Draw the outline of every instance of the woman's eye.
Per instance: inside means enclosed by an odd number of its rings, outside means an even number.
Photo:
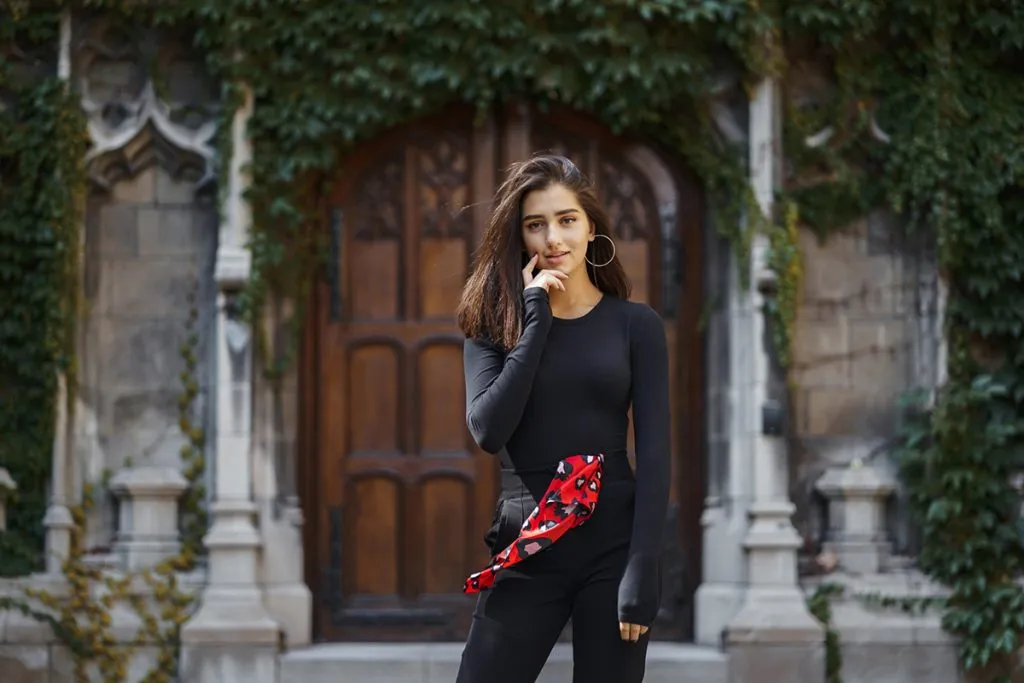
[[[542,228],[543,227],[543,223],[538,222],[534,222],[532,223],[531,223],[527,226],[529,230],[537,230]]]
[[[566,217],[563,219],[563,223],[570,224],[574,222],[575,222],[576,218],[574,217]]]

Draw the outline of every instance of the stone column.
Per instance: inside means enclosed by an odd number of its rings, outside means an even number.
[[[753,411],[748,390],[752,359],[751,350],[757,343],[752,334],[750,319],[758,314],[739,287],[736,259],[730,252],[727,269],[711,291],[726,292],[728,304],[720,314],[722,321],[712,320],[708,328],[709,356],[720,349],[721,358],[709,357],[706,370],[718,389],[708,393],[709,459],[717,458],[724,474],[715,486],[709,480],[709,495],[706,500],[701,520],[703,530],[702,581],[696,593],[695,641],[700,645],[720,647],[727,626],[743,605],[747,582],[744,542],[749,524],[749,510],[752,497],[751,448],[748,415]]]
[[[254,522],[258,506],[253,502],[252,424],[252,378],[253,334],[238,312],[237,297],[249,277],[250,261],[245,239],[251,220],[250,208],[242,195],[249,180],[245,169],[251,160],[251,147],[245,130],[253,107],[252,91],[245,87],[243,103],[232,122],[233,152],[229,172],[224,221],[221,228],[215,272],[218,288],[216,337],[217,393],[216,445],[211,528],[203,541],[208,551],[208,582],[201,595],[202,604],[196,614],[182,629],[183,657],[181,679],[196,683],[219,683],[223,681],[245,681],[249,683],[275,683],[279,628],[266,609],[257,580],[258,561],[261,539]]]
[[[746,321],[750,328],[744,336],[755,342],[749,349],[751,375],[737,380],[748,418],[742,426],[747,433],[754,495],[750,510],[750,525],[744,542],[749,583],[742,608],[729,624],[726,637],[730,658],[730,676],[733,683],[792,680],[808,683],[824,680],[824,632],[821,624],[809,614],[798,580],[796,553],[802,542],[790,520],[795,508],[789,499],[785,440],[771,428],[769,385],[771,366],[765,317],[762,313],[766,293],[772,290],[773,279],[765,264],[768,236],[758,233],[752,246],[752,290],[747,294],[756,312]],[[758,202],[765,215],[771,215],[778,153],[777,84],[770,78],[759,83],[750,102],[750,175]]]
[[[260,374],[254,375],[254,498],[259,510],[258,515],[263,544],[259,577],[268,611],[281,627],[283,648],[291,650],[309,646],[312,636],[312,594],[305,582],[303,544],[303,514],[289,474],[295,471],[296,451],[297,415],[285,407],[298,405],[298,370],[293,366],[284,376],[272,379]],[[289,302],[278,300],[269,301],[263,318],[265,346],[261,349],[269,362],[280,354],[290,332],[289,325],[294,309]]]
[[[77,481],[69,464],[69,434],[66,377],[62,373],[58,377],[58,388],[55,408],[56,412],[54,443],[52,453],[52,486],[50,500],[42,523],[46,529],[46,546],[45,570],[47,574],[56,575],[62,574],[64,562],[70,554],[71,534],[75,524],[70,509],[75,497],[71,492]]]
[[[45,573],[53,575],[61,574],[63,565],[70,552],[71,534],[74,524],[70,509],[72,503],[77,497],[72,488],[78,485],[71,462],[71,430],[72,422],[68,413],[68,396],[66,388],[67,379],[62,372],[58,377],[54,442],[52,453],[51,497],[42,523],[46,529],[45,546],[46,550]],[[67,8],[61,12],[59,37],[58,76],[67,86],[71,77],[71,58],[72,30],[71,11]],[[83,228],[78,249],[79,265],[84,261],[85,232]]]
[[[715,293],[723,304],[711,310],[706,322],[705,343],[706,408],[707,492],[701,517],[702,535],[702,566],[701,583],[695,595],[695,641],[700,645],[720,647],[726,627],[742,606],[747,582],[743,543],[748,528],[748,515],[752,492],[748,442],[744,379],[749,377],[750,350],[756,343],[750,336],[752,329],[747,320],[756,313],[741,286],[735,250],[728,240],[718,235],[713,226],[705,237],[703,253],[704,291]],[[737,101],[745,90],[735,74],[725,70],[714,86],[709,112],[716,131],[730,145],[741,148],[749,145],[748,112]]]

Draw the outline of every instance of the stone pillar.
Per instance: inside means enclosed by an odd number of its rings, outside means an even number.
[[[829,501],[830,530],[826,550],[835,553],[841,568],[848,572],[858,574],[874,574],[882,571],[892,551],[885,527],[885,508],[887,500],[894,492],[896,483],[894,477],[873,461],[867,464],[856,458],[850,465],[830,468],[816,483],[816,487]]]
[[[71,452],[71,421],[68,412],[68,399],[65,374],[59,372],[57,395],[55,404],[56,414],[54,440],[52,452],[51,497],[42,524],[46,528],[45,545],[46,550],[45,573],[54,575],[62,573],[63,565],[70,553],[71,535],[74,523],[69,507],[78,495],[72,493],[72,487],[78,485],[77,478],[73,476]],[[68,86],[71,76],[71,53],[72,33],[71,10],[63,9],[60,18],[58,65],[58,77]],[[78,252],[79,266],[84,260],[85,230],[82,230]]]
[[[312,636],[312,595],[304,580],[304,569],[302,539],[303,514],[297,497],[288,497],[281,505],[280,519],[276,520],[266,520],[265,541],[267,549],[263,557],[263,579],[267,608],[281,626],[287,649],[293,649],[309,646]]]
[[[182,629],[182,679],[195,683],[217,683],[224,681],[275,683],[280,628],[267,611],[256,579],[261,539],[254,522],[257,507],[253,500],[252,425],[253,332],[240,316],[236,299],[249,277],[250,260],[246,245],[246,234],[251,221],[250,209],[242,194],[249,181],[245,169],[251,160],[251,146],[245,130],[254,104],[251,90],[245,87],[243,103],[236,113],[232,125],[233,152],[229,171],[225,220],[221,228],[215,272],[218,288],[216,337],[217,391],[216,447],[211,528],[203,541],[208,551],[208,582],[202,593],[200,609]]]
[[[749,347],[751,376],[737,379],[748,418],[742,425],[747,432],[754,495],[750,510],[750,524],[744,543],[747,554],[748,585],[743,606],[728,626],[726,640],[730,658],[731,683],[748,683],[781,680],[797,680],[807,683],[824,680],[824,632],[821,624],[810,615],[798,581],[796,553],[802,542],[790,520],[795,508],[789,499],[785,440],[770,427],[768,384],[771,370],[765,317],[762,313],[766,293],[772,289],[772,278],[765,265],[768,236],[757,234],[752,247],[752,290],[747,294],[757,314],[748,317],[749,332],[743,336],[756,342]],[[771,216],[778,148],[777,85],[772,79],[765,79],[757,86],[750,103],[750,175],[758,203],[765,214]]]
[[[729,267],[717,290],[728,292],[728,307],[722,312],[728,332],[725,340],[715,340],[714,323],[709,329],[709,349],[715,349],[723,342],[728,346],[723,370],[716,372],[718,362],[710,357],[707,372],[727,379],[728,386],[723,395],[709,394],[709,412],[718,412],[720,417],[711,415],[708,429],[719,428],[723,433],[718,437],[727,439],[724,449],[719,450],[715,443],[709,443],[709,458],[723,458],[723,469],[727,472],[718,495],[712,493],[706,501],[700,520],[703,540],[701,582],[696,593],[695,639],[698,644],[716,647],[721,646],[725,630],[742,605],[747,583],[743,544],[749,524],[752,493],[751,452],[750,415],[755,409],[751,404],[748,386],[753,359],[751,350],[758,342],[752,336],[751,318],[759,313],[753,309],[750,300],[739,292],[735,258],[730,256]]]
[[[73,499],[71,489],[78,483],[69,466],[69,428],[66,380],[65,375],[59,374],[56,407],[55,433],[52,454],[51,497],[42,523],[46,530],[46,546],[45,569],[47,574],[57,575],[62,573],[64,563],[70,554],[71,534],[75,524],[70,509]]]
[[[728,625],[743,606],[748,581],[744,542],[748,530],[753,491],[751,426],[760,407],[751,400],[750,384],[755,374],[753,350],[761,343],[751,319],[761,314],[752,298],[742,285],[741,265],[729,240],[710,233],[704,240],[704,289],[719,294],[724,305],[711,310],[707,320],[705,346],[707,456],[708,462],[708,492],[701,520],[703,529],[702,580],[695,597],[695,641],[701,645],[720,647]],[[724,72],[715,86],[710,111],[716,130],[729,144],[738,147],[749,146],[749,102],[745,105],[739,103],[747,91],[734,74]]]
[[[131,571],[152,567],[178,552],[180,540],[178,524],[178,500],[187,487],[187,481],[178,469],[169,467],[136,467],[123,469],[117,473],[111,481],[111,491],[120,499],[119,530],[114,546],[124,569]]]
[[[284,471],[295,472],[297,417],[285,408],[285,404],[298,405],[298,373],[294,369],[282,377],[272,380],[259,374],[255,375],[254,400],[255,440],[253,446],[254,478],[254,497],[259,509],[259,522],[263,540],[260,571],[260,581],[268,611],[281,627],[283,647],[290,650],[309,646],[312,636],[312,594],[305,582],[302,526],[305,521],[294,486]],[[267,306],[267,312],[263,319],[266,344],[262,351],[267,354],[267,362],[276,357],[290,332],[288,315],[293,312],[287,303],[275,300]]]

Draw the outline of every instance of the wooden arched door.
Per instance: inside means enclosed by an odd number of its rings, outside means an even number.
[[[674,426],[673,506],[665,560],[665,599],[658,636],[676,639],[690,635],[689,600],[699,580],[700,513],[705,479],[700,424],[702,352],[699,333],[701,207],[697,190],[678,169],[666,167],[646,148],[632,148],[600,127],[571,116],[525,114],[510,108],[476,127],[470,111],[455,110],[397,129],[366,145],[346,162],[344,174],[331,192],[326,218],[331,247],[331,264],[316,293],[304,376],[308,406],[302,493],[307,523],[305,538],[307,580],[315,595],[314,630],[319,640],[461,640],[467,631],[473,601],[459,592],[465,575],[488,561],[482,538],[491,521],[496,493],[496,458],[477,449],[466,429],[461,337],[453,314],[503,166],[538,149],[563,149],[596,177],[617,229],[618,251],[634,281],[634,298],[652,303],[665,317],[672,355]]]

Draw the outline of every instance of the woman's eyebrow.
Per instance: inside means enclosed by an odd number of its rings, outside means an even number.
[[[579,209],[573,208],[569,208],[567,209],[563,209],[556,212],[555,213],[556,216],[560,216],[565,215],[571,213],[579,213]],[[531,219],[542,219],[544,216],[537,214],[533,214],[522,217],[524,221]]]

